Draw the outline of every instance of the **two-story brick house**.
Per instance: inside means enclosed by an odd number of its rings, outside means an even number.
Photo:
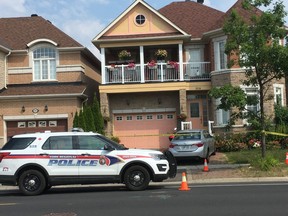
[[[31,17],[9,18],[1,18],[0,21],[0,147],[9,137],[19,133],[51,131],[66,131],[73,127],[73,120],[75,112],[81,108],[84,102],[92,98],[95,93],[99,91],[98,86],[101,81],[100,66],[100,62],[89,50],[60,30],[50,22],[41,17],[33,14]]]
[[[229,119],[229,112],[215,109],[219,102],[208,97],[208,91],[215,86],[221,86],[227,83],[239,86],[245,77],[242,69],[237,67],[227,68],[227,57],[224,52],[227,37],[222,30],[223,24],[225,19],[233,8],[245,15],[239,0],[225,13],[203,5],[203,1],[192,1],[186,0],[173,2],[157,11],[143,0],[136,0],[130,6],[93,39],[94,45],[101,50],[102,78],[102,84],[100,88],[101,107],[103,115],[108,119],[107,125],[108,133],[119,137],[122,143],[129,147],[152,148],[164,149],[169,146],[168,138],[164,135],[172,132],[175,127],[180,127],[182,114],[187,116],[186,121],[192,123],[192,128],[208,128],[209,120],[214,121],[214,131],[224,129]],[[285,104],[285,82],[281,80],[271,86],[270,92],[274,95],[275,100],[281,98],[281,104]],[[257,94],[257,88],[246,86],[240,86],[250,95]],[[119,53],[124,50],[129,51],[128,59],[119,58]],[[235,129],[242,129],[247,122],[241,120],[235,125]],[[165,52],[164,59],[160,59],[154,54],[158,52]],[[269,113],[273,113],[273,101],[265,105],[270,107]],[[260,109],[256,105],[248,109]]]

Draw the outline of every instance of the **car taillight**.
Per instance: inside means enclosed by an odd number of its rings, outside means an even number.
[[[201,147],[205,145],[202,143],[197,143],[196,145],[197,147]]]
[[[171,145],[170,143],[169,148],[173,148],[177,145],[172,144]]]
[[[0,162],[1,162],[3,158],[11,154],[9,153],[11,152],[2,152],[4,153],[0,153]]]

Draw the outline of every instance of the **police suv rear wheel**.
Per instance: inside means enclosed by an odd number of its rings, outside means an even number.
[[[26,195],[31,195],[31,196],[40,194],[45,190],[46,186],[46,182],[45,178],[42,173],[36,170],[27,170],[29,171],[25,171],[20,175],[19,182],[19,188],[22,193]]]
[[[147,188],[150,181],[150,177],[149,173],[146,168],[145,168],[141,166],[133,166],[129,168],[128,168],[125,173],[124,176],[124,182],[127,188],[132,191],[137,191],[144,190]]]

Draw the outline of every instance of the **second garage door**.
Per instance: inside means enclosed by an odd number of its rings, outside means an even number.
[[[124,145],[129,148],[135,148],[158,149],[162,150],[168,148],[170,143],[167,135],[172,133],[177,124],[176,114],[173,112],[169,113],[152,113],[114,114],[114,128],[113,135],[120,138],[120,143]]]

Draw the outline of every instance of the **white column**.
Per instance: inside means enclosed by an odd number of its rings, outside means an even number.
[[[144,63],[145,65],[144,60],[144,47],[142,46],[140,46],[140,64],[141,78],[141,83],[144,83],[145,82],[144,75]]]
[[[106,74],[105,59],[105,48],[101,48],[101,70],[102,84],[106,84]]]
[[[184,80],[184,76],[183,63],[183,46],[182,44],[178,44],[179,60],[179,65],[180,77],[180,81],[183,81]]]

